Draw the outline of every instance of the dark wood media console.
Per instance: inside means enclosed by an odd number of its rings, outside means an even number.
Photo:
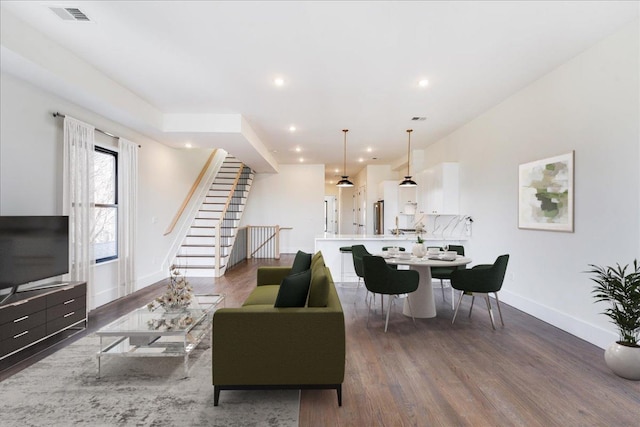
[[[70,282],[43,289],[30,290],[16,293],[7,301],[0,305],[0,360],[44,339],[70,328],[79,326],[83,322],[82,329],[86,327],[87,316],[86,303],[86,282]]]

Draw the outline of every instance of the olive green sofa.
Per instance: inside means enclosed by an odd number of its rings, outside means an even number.
[[[312,257],[310,287],[305,307],[274,308],[281,282],[291,271],[291,267],[260,267],[257,272],[257,286],[240,308],[221,308],[215,312],[213,322],[212,345],[213,356],[212,360],[214,395],[214,406],[218,405],[221,390],[255,389],[336,389],[339,407],[342,403],[342,386],[345,368],[345,327],[343,310],[330,271],[324,264],[323,255],[319,252]]]

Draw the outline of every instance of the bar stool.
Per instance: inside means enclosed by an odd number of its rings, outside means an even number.
[[[345,284],[344,283],[344,273],[345,265],[344,261],[345,255],[348,255],[349,259],[351,259],[352,255],[351,256],[352,251],[352,247],[350,246],[346,246],[344,247],[340,247],[339,250],[341,254],[341,285]]]

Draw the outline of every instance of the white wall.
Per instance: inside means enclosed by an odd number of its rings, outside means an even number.
[[[296,253],[298,249],[309,253],[314,251],[314,238],[323,233],[324,213],[324,165],[280,165],[279,174],[256,174],[254,178],[250,192],[241,221],[241,226],[278,225],[282,227],[292,227],[292,230],[285,230],[281,232],[280,253]]]
[[[474,233],[466,251],[475,263],[493,262],[498,255],[508,252],[511,256],[501,297],[506,302],[604,348],[617,338],[614,327],[601,313],[606,306],[595,303],[590,293],[593,284],[584,272],[590,263],[601,264],[630,263],[640,256],[640,178],[638,168],[640,155],[639,108],[639,33],[636,21],[530,85],[426,150],[426,158],[431,165],[444,161],[460,161],[461,210],[474,218]],[[522,230],[517,228],[518,164],[565,153],[575,149],[575,233]]]
[[[62,213],[62,119],[53,117],[51,113],[58,111],[89,123],[101,129],[136,142],[142,145],[139,154],[139,185],[138,238],[136,267],[139,289],[168,276],[168,272],[161,269],[161,262],[175,236],[162,236],[208,156],[210,150],[176,150],[160,144],[78,106],[24,82],[13,76],[3,73],[0,78],[0,215],[58,215]],[[118,262],[110,262],[96,267],[94,288],[96,297],[90,306],[97,306],[117,298],[116,283]]]

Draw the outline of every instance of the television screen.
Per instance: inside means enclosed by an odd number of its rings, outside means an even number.
[[[69,225],[68,216],[0,216],[0,288],[9,288],[35,281],[61,275],[68,272],[69,256]]]

